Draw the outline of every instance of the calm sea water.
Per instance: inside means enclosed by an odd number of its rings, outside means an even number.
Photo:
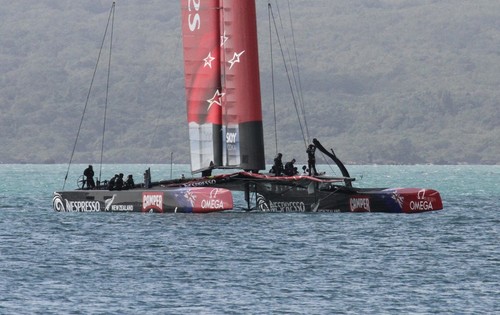
[[[406,314],[488,314],[500,312],[500,208],[500,166],[350,166],[359,187],[413,186],[435,188],[441,192],[445,207],[443,211],[411,215],[371,213],[343,214],[320,213],[308,214],[246,213],[242,211],[200,215],[185,214],[65,213],[54,212],[51,208],[52,191],[62,188],[67,165],[0,165],[0,314]],[[152,179],[165,179],[188,172],[187,165],[168,166],[152,165]],[[117,172],[132,173],[139,180],[146,165],[106,165],[102,171],[106,178]],[[73,188],[85,165],[73,166],[65,188]]]

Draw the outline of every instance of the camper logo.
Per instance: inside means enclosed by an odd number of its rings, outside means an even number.
[[[157,212],[163,212],[163,196],[164,198],[163,192],[143,192],[142,197],[142,212],[150,212],[148,211]]]
[[[349,199],[349,203],[351,212],[369,212],[371,211],[370,204],[370,200],[368,197],[362,196],[358,196]]]

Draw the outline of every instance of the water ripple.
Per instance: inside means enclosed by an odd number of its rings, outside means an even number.
[[[498,199],[495,195],[484,196],[485,187],[476,194],[465,187],[441,187],[446,197],[446,211],[413,215],[375,214],[286,214],[233,212],[205,215],[168,214],[58,213],[50,211],[52,183],[47,186],[21,193],[10,186],[0,197],[0,313],[31,314],[69,313],[76,314],[229,314],[240,313],[263,314],[371,314],[375,313],[460,314],[488,314],[500,312],[499,296],[500,274]],[[11,178],[23,178],[49,172],[52,168],[45,166],[25,173],[17,166],[14,170],[21,173]],[[428,173],[437,180],[454,172],[444,166]],[[391,180],[408,176],[409,169],[403,168],[391,175]],[[479,170],[472,168],[471,174],[492,182]]]

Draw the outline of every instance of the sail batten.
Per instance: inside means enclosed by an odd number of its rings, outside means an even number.
[[[202,1],[182,0],[182,23],[184,50],[184,63],[187,111],[190,140],[191,166],[193,172],[213,167],[231,167],[252,170],[260,170],[265,168],[259,71],[255,4],[253,0],[208,0]]]

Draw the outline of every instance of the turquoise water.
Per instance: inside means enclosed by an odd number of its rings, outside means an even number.
[[[246,213],[242,211],[208,214],[58,213],[51,209],[52,192],[62,188],[67,165],[0,165],[0,314],[306,314],[488,314],[500,312],[500,251],[499,238],[500,166],[350,166],[351,175],[357,177],[356,185],[362,187],[418,187],[435,188],[441,192],[445,209],[437,212],[410,215],[374,213],[341,214],[321,213]],[[167,179],[189,173],[187,165],[151,165],[153,179]],[[102,171],[104,179],[117,172],[132,173],[138,182],[148,165],[105,165]],[[65,188],[73,188],[85,165],[72,166]]]

